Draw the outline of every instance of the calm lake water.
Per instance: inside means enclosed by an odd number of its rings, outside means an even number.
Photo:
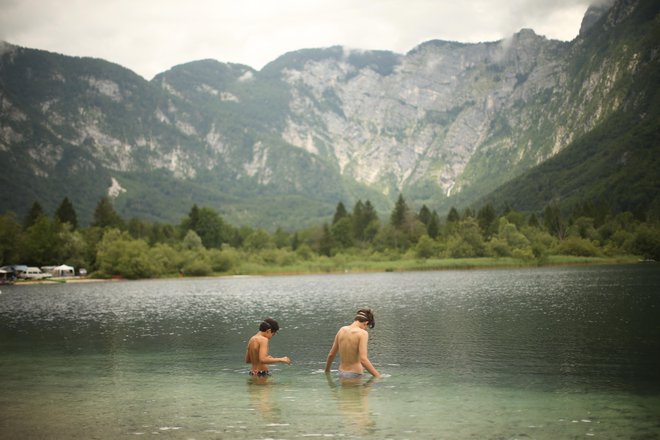
[[[0,297],[0,437],[9,439],[54,438],[72,439],[145,437],[195,439],[337,438],[540,439],[652,439],[660,436],[660,264],[620,266],[264,277],[18,286],[2,286]],[[351,322],[355,311],[364,305],[375,309],[376,327],[370,331],[370,359],[386,377],[352,386],[339,384],[334,376],[321,372],[336,329]],[[264,383],[251,383],[244,360],[246,340],[255,333],[262,317],[275,316],[283,328],[271,341],[271,355],[292,357],[293,365],[275,364],[274,375]]]

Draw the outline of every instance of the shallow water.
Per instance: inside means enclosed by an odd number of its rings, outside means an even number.
[[[0,301],[0,432],[3,438],[117,438],[143,436],[165,438],[435,438],[459,439],[660,438],[660,265],[622,266],[333,275],[288,277],[261,277],[21,286],[3,286]],[[376,328],[370,331],[370,358],[385,378],[344,385],[321,371],[336,329],[350,322],[356,309],[364,305],[376,309]],[[246,342],[266,315],[275,317],[284,328],[271,340],[271,354],[293,358],[292,366],[276,364],[274,376],[265,381],[250,381],[243,361]]]

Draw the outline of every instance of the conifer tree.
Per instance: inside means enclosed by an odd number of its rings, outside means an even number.
[[[293,236],[291,240],[291,247],[293,251],[295,251],[299,248],[300,244],[300,239],[298,235],[298,231],[294,232]]]
[[[189,230],[195,231],[202,240],[203,245],[208,249],[221,247],[223,243],[228,243],[232,235],[231,229],[224,221],[218,213],[212,209],[207,207],[198,208],[196,204],[191,209],[188,218],[184,219],[181,224],[181,228],[184,233]]]
[[[404,227],[409,210],[409,209],[401,193],[391,214],[390,220],[390,224],[395,228],[400,229]]]
[[[431,217],[427,226],[427,233],[431,238],[435,239],[438,237],[440,229],[440,224],[438,215],[436,211],[434,210],[431,215]]]
[[[26,231],[30,226],[34,225],[37,220],[41,217],[46,215],[41,205],[36,201],[35,201],[26,215],[23,226]]]
[[[447,222],[450,223],[454,223],[459,221],[460,219],[458,212],[455,207],[451,207],[451,208],[447,216]]]
[[[431,212],[426,205],[423,205],[418,214],[418,219],[427,227],[431,219]]]
[[[375,233],[373,234],[369,234],[370,225],[374,225],[378,221],[378,217],[373,206],[369,200],[363,203],[360,199],[354,207],[352,217],[353,221],[354,237],[358,240],[363,241],[367,241],[371,239]]]
[[[489,239],[493,234],[497,232],[498,225],[496,221],[497,219],[497,215],[495,210],[491,204],[487,204],[480,209],[477,214],[477,220],[482,233],[486,239]]]
[[[567,225],[562,216],[560,209],[556,203],[545,206],[544,213],[544,219],[543,217],[544,224],[548,231],[553,235],[562,240],[564,239],[566,235]]]
[[[326,256],[332,256],[333,249],[334,245],[334,241],[329,225],[326,223],[323,224],[322,234],[319,243],[319,254]]]
[[[343,203],[339,202],[336,208],[332,223],[333,225],[343,218],[348,216],[349,215]]]
[[[91,225],[102,228],[111,227],[120,229],[124,229],[125,225],[123,220],[115,210],[109,198],[104,196],[99,201],[95,209],[93,216],[93,220]]]
[[[541,225],[540,224],[537,217],[534,213],[532,213],[528,221],[528,226],[537,228]]]
[[[73,204],[69,201],[68,197],[65,197],[58,208],[55,213],[55,217],[62,223],[69,223],[73,230],[78,229],[78,225],[77,216]]]

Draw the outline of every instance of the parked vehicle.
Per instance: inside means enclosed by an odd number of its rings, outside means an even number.
[[[14,284],[16,278],[14,272],[3,269],[0,269],[0,285],[5,285]]]
[[[37,267],[28,267],[24,273],[25,279],[32,280],[36,280],[48,278],[52,277],[52,274],[43,272]]]

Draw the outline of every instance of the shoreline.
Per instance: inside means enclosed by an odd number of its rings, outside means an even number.
[[[363,260],[346,263],[342,265],[312,263],[306,266],[284,267],[263,267],[243,272],[239,271],[197,276],[181,276],[176,274],[166,275],[160,277],[131,279],[120,277],[105,278],[81,277],[68,277],[52,279],[32,280],[18,280],[14,285],[98,283],[125,281],[221,278],[234,278],[260,276],[294,276],[328,274],[372,273],[385,272],[442,271],[451,270],[484,270],[538,268],[549,267],[611,265],[655,263],[643,260],[636,256],[602,257],[580,257],[552,256],[546,262],[516,260],[509,258],[489,258],[413,260],[373,261]]]

